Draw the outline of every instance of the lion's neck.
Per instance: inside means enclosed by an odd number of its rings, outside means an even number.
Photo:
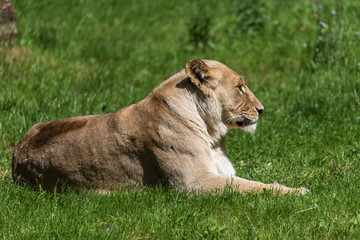
[[[207,99],[200,97],[202,96],[197,96],[198,100],[196,103],[198,112],[204,124],[203,124],[206,130],[207,134],[210,139],[212,146],[216,146],[224,137],[228,130],[227,126],[222,122],[222,112],[220,103],[218,102],[216,98],[211,98]]]
[[[172,114],[176,116],[176,118],[193,131],[198,133],[197,136],[201,136],[212,146],[218,145],[218,144],[225,135],[228,129],[222,121],[222,110],[220,104],[215,96],[211,97],[202,96],[198,92],[196,88],[185,74],[185,70],[183,70],[170,78],[155,89],[154,89],[153,94],[158,94],[164,98],[163,100]]]
[[[164,101],[169,108],[171,112],[176,115],[179,120],[185,125],[193,131],[199,133],[196,135],[203,137],[204,140],[208,142],[210,146],[214,147],[218,145],[221,141],[225,135],[228,130],[226,126],[222,121],[221,113],[222,113],[220,104],[214,99],[203,98],[191,90],[186,93],[182,93],[177,95],[173,95],[169,98],[164,99]]]

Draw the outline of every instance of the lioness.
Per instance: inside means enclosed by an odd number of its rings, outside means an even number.
[[[307,191],[303,188],[295,189],[276,184],[266,184],[237,177],[233,167],[225,152],[225,134],[230,129],[239,128],[247,132],[255,132],[258,118],[265,108],[247,86],[244,79],[224,64],[216,61],[195,59],[187,62],[185,68],[171,77],[156,88],[145,98],[137,103],[108,114],[77,117],[55,121],[39,123],[33,126],[16,147],[14,151],[12,168],[13,178],[17,183],[25,183],[31,186],[41,185],[43,189],[50,191],[59,190],[64,186],[79,191],[90,189],[100,192],[107,192],[115,190],[122,186],[143,186],[161,183],[184,190],[207,192],[211,190],[222,190],[227,186],[239,192],[253,192],[268,189],[285,193],[298,191],[301,195]]]

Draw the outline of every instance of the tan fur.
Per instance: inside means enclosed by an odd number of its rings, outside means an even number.
[[[298,189],[285,187],[278,184],[266,184],[235,177],[235,171],[225,152],[225,133],[235,127],[251,133],[255,130],[259,114],[263,111],[263,106],[246,85],[242,77],[220,62],[209,60],[199,60],[195,59],[188,62],[183,70],[174,75],[156,88],[142,101],[109,114],[78,117],[34,125],[18,144],[13,155],[13,179],[19,183],[25,183],[31,186],[41,185],[45,190],[52,191],[56,188],[69,187],[77,191],[92,189],[96,192],[108,192],[123,187],[136,187],[161,183],[184,190],[197,191],[222,190],[227,186],[241,192],[263,191],[263,189],[278,190],[283,193],[298,191],[301,195],[307,191],[303,188]]]

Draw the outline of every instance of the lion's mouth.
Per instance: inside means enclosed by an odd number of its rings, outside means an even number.
[[[236,121],[237,126],[242,127],[248,126],[251,125],[256,124],[256,120],[255,122],[253,122],[249,119],[245,118],[247,119],[245,119],[242,121]]]

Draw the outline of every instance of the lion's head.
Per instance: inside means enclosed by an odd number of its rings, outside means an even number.
[[[251,133],[255,131],[257,123],[258,117],[263,111],[264,107],[247,86],[243,78],[235,72],[225,65],[219,62],[210,60],[201,60],[195,59],[189,61],[186,65],[185,70],[194,85],[206,96],[214,96],[218,100],[218,104],[221,108],[222,113],[221,117],[222,121],[229,129],[238,128]]]

